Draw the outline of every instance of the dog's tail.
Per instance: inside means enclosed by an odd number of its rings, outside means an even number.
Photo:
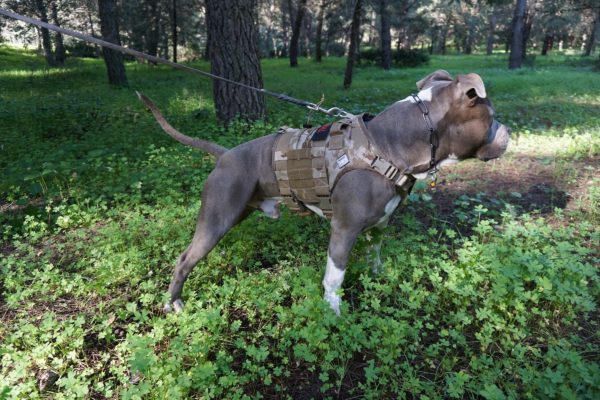
[[[136,91],[138,97],[152,113],[158,123],[165,132],[174,139],[185,145],[203,150],[219,158],[222,154],[228,150],[228,149],[215,143],[195,138],[193,138],[183,134],[169,124],[152,101],[142,93]]]

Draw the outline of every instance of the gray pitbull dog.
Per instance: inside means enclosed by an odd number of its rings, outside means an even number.
[[[170,302],[165,305],[165,311],[180,311],[183,306],[181,298],[183,284],[193,268],[217,243],[230,229],[253,211],[259,209],[274,219],[279,216],[278,201],[265,196],[266,186],[278,183],[272,165],[275,134],[258,138],[229,150],[216,144],[183,135],[170,126],[146,96],[140,95],[140,99],[148,106],[164,130],[175,139],[187,145],[202,149],[217,157],[216,167],[208,176],[202,194],[202,203],[192,242],[178,259],[169,288]],[[483,82],[477,74],[458,75],[454,80],[447,71],[439,70],[417,82],[418,96],[427,107],[440,141],[433,163],[438,167],[448,163],[475,157],[484,161],[500,157],[506,151],[511,130],[494,119],[494,110],[487,96]],[[390,215],[402,200],[392,182],[379,173],[364,169],[354,169],[341,176],[331,194],[332,209],[331,228],[326,269],[323,281],[325,299],[336,313],[340,313],[340,295],[336,293],[342,284],[350,252],[359,234],[369,229],[385,227]],[[409,165],[403,172],[419,179],[425,178],[432,168],[429,132],[423,115],[414,97],[410,96],[391,105],[367,123],[369,140],[381,151],[387,160],[397,165]]]

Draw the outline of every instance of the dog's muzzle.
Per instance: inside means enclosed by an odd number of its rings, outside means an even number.
[[[511,129],[495,120],[494,119],[487,133],[486,143],[477,151],[477,158],[483,161],[487,161],[498,158],[506,151],[510,139]]]

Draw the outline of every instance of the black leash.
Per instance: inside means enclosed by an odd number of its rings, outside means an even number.
[[[277,99],[308,108],[309,110],[321,112],[333,117],[345,118],[355,116],[337,107],[326,109],[317,104],[288,96],[284,94],[274,92],[261,88],[257,88],[200,70],[183,64],[179,64],[171,61],[121,46],[75,31],[64,28],[35,19],[31,18],[0,8],[0,14],[34,25],[52,30],[58,32],[117,51],[150,61],[156,63],[169,65],[174,68],[208,77],[235,85],[273,97]]]
[[[437,167],[435,158],[437,149],[439,146],[439,137],[436,129],[435,129],[427,107],[417,94],[411,94],[413,99],[419,108],[421,112],[426,125],[429,132],[429,137],[431,152],[431,158],[429,163],[430,169],[428,173],[431,179],[430,185],[432,188],[436,186],[437,180]]]

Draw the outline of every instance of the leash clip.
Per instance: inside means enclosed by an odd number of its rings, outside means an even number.
[[[343,110],[338,107],[334,107],[327,109],[321,107],[320,104],[322,103],[314,104],[316,103],[311,103],[306,106],[309,110],[316,111],[326,114],[333,117],[346,118],[350,118],[354,117],[354,115]]]

